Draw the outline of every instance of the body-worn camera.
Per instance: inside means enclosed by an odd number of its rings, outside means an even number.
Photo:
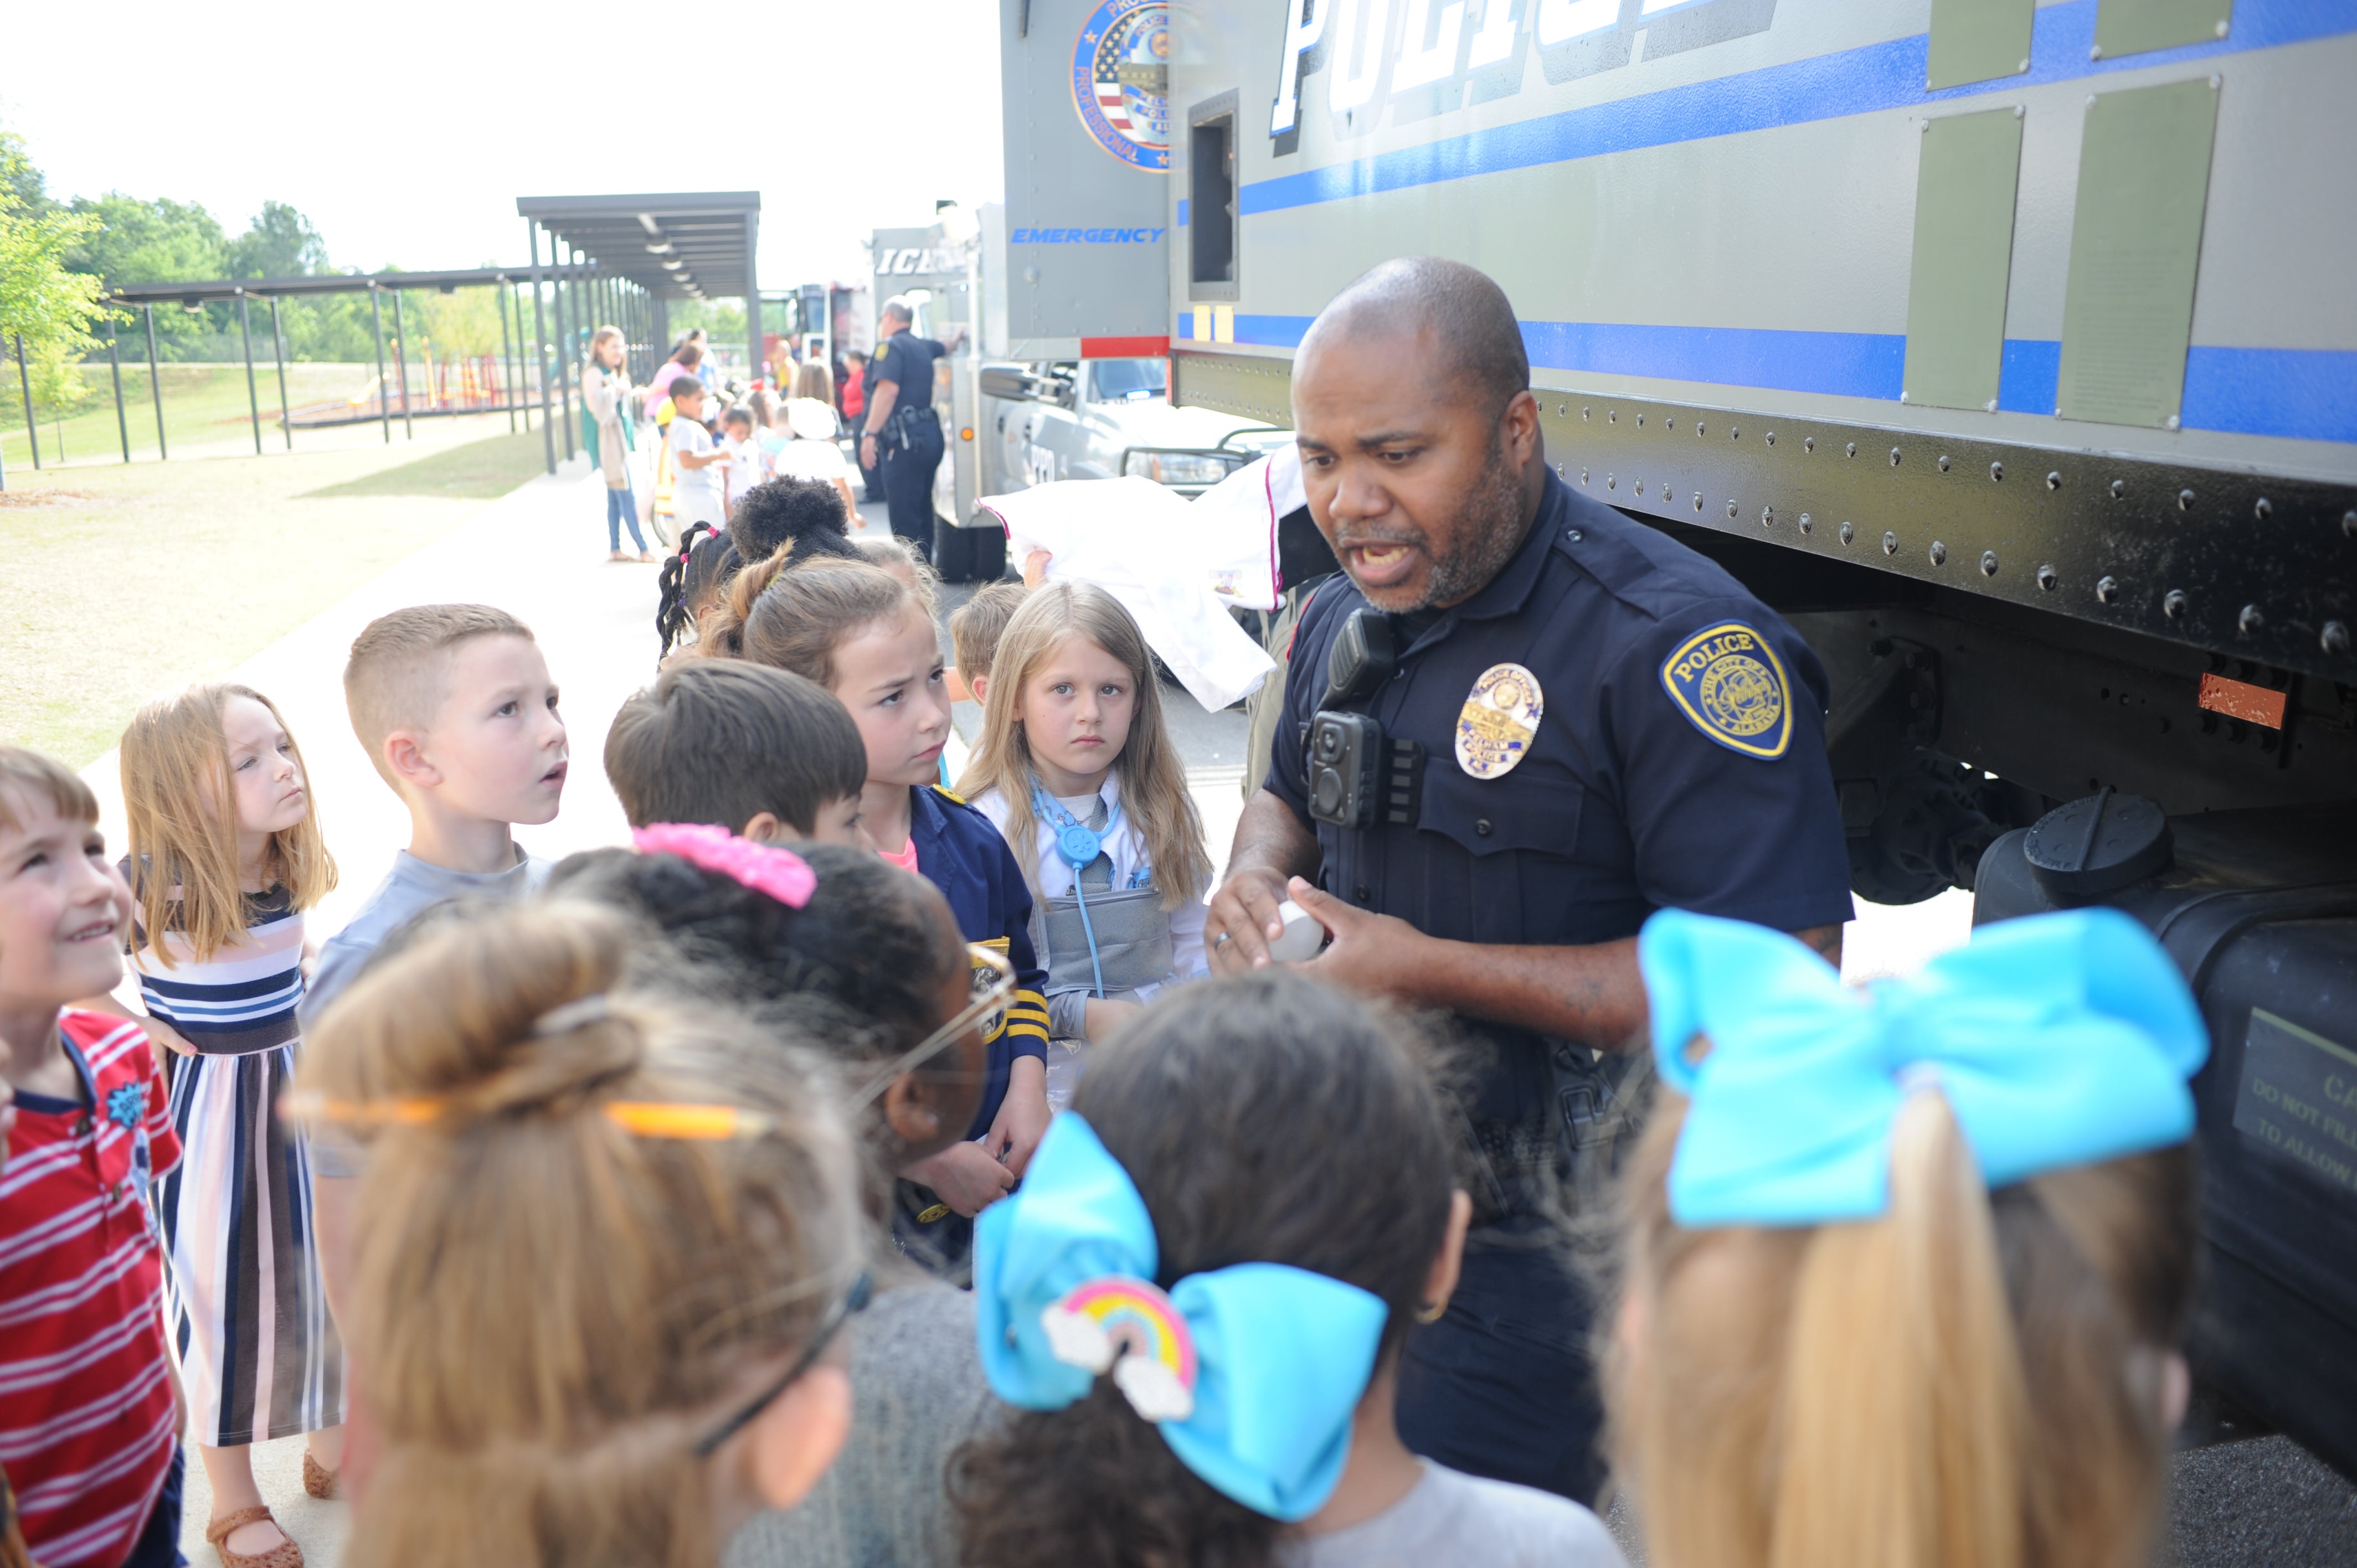
[[[1305,736],[1306,781],[1309,814],[1315,820],[1346,829],[1363,830],[1382,821],[1412,825],[1416,818],[1423,749],[1414,742],[1389,740],[1378,720],[1366,714],[1343,711],[1344,705],[1365,702],[1391,677],[1398,656],[1390,618],[1362,607],[1347,618],[1329,654],[1328,686]]]

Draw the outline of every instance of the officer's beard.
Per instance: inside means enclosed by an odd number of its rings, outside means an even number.
[[[1508,461],[1502,432],[1448,531],[1454,546],[1446,556],[1426,548],[1432,561],[1424,596],[1415,605],[1390,608],[1395,613],[1454,605],[1478,592],[1495,578],[1520,549],[1526,534],[1522,479]]]

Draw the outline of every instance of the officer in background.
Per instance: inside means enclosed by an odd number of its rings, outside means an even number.
[[[943,435],[932,405],[935,361],[949,353],[965,337],[963,327],[954,329],[948,344],[912,333],[913,307],[904,295],[888,298],[878,317],[882,339],[868,365],[865,428],[858,453],[863,472],[875,472],[879,463],[892,533],[914,542],[930,560],[933,541],[932,487],[944,450]]]
[[[1456,1468],[1595,1501],[1602,1480],[1587,1315],[1548,1211],[1566,1178],[1577,1187],[1607,1129],[1647,1011],[1632,939],[1651,911],[1670,905],[1792,930],[1835,961],[1850,904],[1846,848],[1823,737],[1826,677],[1799,636],[1716,564],[1566,486],[1547,467],[1517,318],[1493,281],[1453,261],[1387,262],[1351,285],[1315,321],[1294,359],[1292,402],[1310,510],[1345,572],[1312,597],[1297,629],[1269,774],[1244,812],[1206,925],[1214,970],[1238,973],[1263,963],[1288,896],[1328,927],[1332,942],[1307,969],[1346,989],[1448,1012],[1472,1056],[1462,1103],[1478,1155],[1474,1225],[1457,1292],[1406,1342],[1396,1401],[1400,1433],[1410,1448]]]

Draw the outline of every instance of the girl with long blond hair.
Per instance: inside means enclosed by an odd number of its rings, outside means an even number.
[[[1059,583],[1034,590],[1012,617],[995,651],[982,738],[957,789],[1006,835],[1034,894],[1031,937],[1049,971],[1050,1104],[1068,1098],[1084,1044],[1102,1038],[1165,986],[1204,973],[1203,931],[1211,868],[1202,825],[1166,727],[1151,655],[1136,622],[1113,596],[1090,584]]]
[[[350,1333],[366,1377],[376,1456],[344,1560],[358,1568],[702,1568],[757,1510],[795,1505],[828,1469],[850,1428],[853,1393],[842,1362],[843,1328],[867,1300],[859,1155],[837,1089],[774,1023],[625,987],[624,963],[644,948],[646,930],[614,910],[557,900],[454,914],[378,957],[320,1025],[293,1109],[349,1126],[371,1146],[359,1210]]]
[[[242,684],[210,683],[149,703],[136,714],[121,742],[121,773],[129,832],[124,874],[134,891],[136,933],[133,956],[148,1035],[168,1056],[171,1117],[186,1154],[155,1195],[168,1258],[167,1308],[185,1377],[190,1432],[210,1483],[213,1512],[207,1533],[228,1567],[294,1568],[302,1556],[264,1507],[251,1467],[250,1444],[307,1433],[304,1484],[314,1497],[332,1496],[340,1455],[344,1399],[341,1348],[321,1284],[314,1232],[307,1141],[274,1110],[295,1076],[300,1047],[296,1009],[304,993],[305,914],[336,886],[337,873],[319,828],[299,749],[270,699]]]
[[[2169,1434],[2184,1412],[2190,1380],[2179,1348],[2191,1302],[2198,1242],[2193,1102],[2185,1082],[2208,1054],[2201,1014],[2173,963],[2140,925],[2100,908],[1992,925],[1910,980],[1850,992],[1814,952],[1780,933],[1673,910],[1652,917],[1638,943],[1663,1093],[1629,1176],[1617,1330],[1603,1359],[1612,1459],[1659,1568],[2138,1568],[2153,1560]]]

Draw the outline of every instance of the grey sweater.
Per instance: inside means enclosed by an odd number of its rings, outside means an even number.
[[[845,1447],[811,1495],[793,1510],[759,1514],[733,1538],[723,1555],[722,1568],[951,1568],[957,1562],[956,1531],[946,1496],[945,1467],[953,1450],[998,1415],[979,1363],[972,1296],[928,1278],[889,1281],[850,1327],[851,1369],[855,1391],[855,1423]]]

